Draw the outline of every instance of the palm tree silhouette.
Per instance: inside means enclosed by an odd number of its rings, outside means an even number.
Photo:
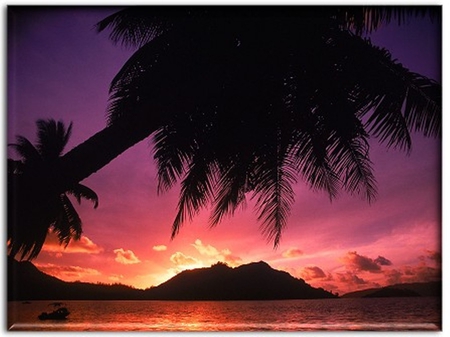
[[[93,190],[81,184],[77,183],[70,188],[48,200],[45,206],[38,209],[38,213],[33,213],[33,219],[22,213],[22,220],[27,221],[27,228],[19,230],[13,226],[8,227],[8,250],[12,256],[22,252],[22,259],[28,254],[30,259],[37,256],[43,245],[47,234],[50,229],[58,236],[60,243],[67,246],[72,239],[78,240],[82,233],[82,222],[74,207],[69,199],[68,194],[73,195],[80,204],[82,198],[90,200],[94,203],[94,208],[98,207],[98,196]],[[32,144],[28,139],[22,136],[17,136],[17,143],[9,145],[20,155],[20,160],[8,159],[8,179],[10,187],[18,187],[17,183],[22,175],[31,174],[45,170],[61,157],[70,137],[72,129],[72,122],[67,128],[62,121],[48,120],[40,120],[36,122],[38,128],[36,145]],[[13,200],[17,202],[26,200]]]
[[[48,198],[61,192],[100,169],[124,151],[150,135],[154,138],[154,156],[158,166],[160,193],[182,181],[178,209],[173,225],[172,237],[176,235],[184,222],[192,218],[202,208],[212,205],[210,224],[214,226],[225,216],[231,215],[245,202],[248,195],[255,199],[262,232],[277,245],[287,221],[294,196],[292,185],[300,178],[313,189],[326,191],[332,200],[342,188],[352,194],[360,194],[370,202],[376,197],[376,184],[369,155],[369,137],[373,136],[387,146],[409,151],[411,147],[410,131],[420,132],[427,136],[439,136],[441,131],[441,85],[432,80],[410,71],[393,59],[388,51],[374,46],[360,35],[377,29],[381,24],[395,20],[401,23],[410,15],[425,14],[440,18],[440,7],[298,7],[133,7],[109,16],[96,25],[99,31],[111,28],[111,40],[137,49],[112,81],[107,127],[60,158],[31,188],[42,190],[51,183],[52,189],[47,189]]]
[[[292,186],[300,176],[314,189],[326,191],[332,200],[341,188],[351,193],[363,194],[367,200],[372,201],[377,193],[370,160],[368,140],[370,133],[388,145],[409,151],[411,146],[410,129],[414,128],[426,135],[438,135],[440,127],[440,88],[438,84],[408,70],[392,59],[390,54],[356,34],[374,29],[381,23],[396,16],[400,21],[409,10],[374,8],[318,8],[300,7],[284,9],[246,7],[241,9],[209,8],[181,8],[167,20],[164,15],[166,8],[151,9],[131,8],[113,15],[99,23],[98,29],[112,28],[111,39],[139,48],[112,81],[109,123],[114,124],[127,116],[141,113],[143,119],[159,119],[160,125],[154,136],[161,191],[170,188],[177,180],[181,180],[181,192],[172,234],[176,235],[184,221],[191,218],[202,208],[212,204],[213,208],[210,224],[214,227],[225,215],[232,214],[244,202],[249,191],[255,199],[262,230],[277,246],[294,198]]]

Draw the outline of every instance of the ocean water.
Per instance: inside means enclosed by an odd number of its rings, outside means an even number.
[[[51,311],[50,301],[33,301],[27,304],[20,302],[8,302],[8,330],[43,331],[322,331],[326,330],[337,331],[355,330],[364,331],[403,331],[407,330],[434,331],[441,331],[441,299],[433,297],[411,297],[407,298],[362,298],[267,301],[64,301],[71,313],[65,321],[40,321],[37,317],[42,311]]]

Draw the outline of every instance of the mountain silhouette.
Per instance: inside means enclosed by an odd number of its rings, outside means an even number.
[[[148,289],[145,296],[148,299],[185,300],[261,300],[294,299],[333,298],[337,296],[320,288],[313,288],[301,279],[296,279],[286,272],[273,269],[266,263],[261,261],[232,268],[222,263],[218,263],[210,267],[184,271],[159,286]]]
[[[66,282],[42,272],[30,262],[26,261],[19,262],[12,258],[8,257],[7,268],[7,291],[8,301],[47,300],[136,300],[142,298],[143,290],[136,289],[124,285],[116,284],[112,285],[96,284],[80,282]]]
[[[286,272],[273,269],[263,261],[251,263],[232,268],[222,263],[218,263],[210,267],[184,271],[158,286],[143,290],[120,284],[109,285],[80,282],[66,282],[42,272],[30,262],[26,261],[20,262],[8,257],[7,268],[7,291],[8,301],[49,300],[261,300],[333,298],[337,296],[320,288],[315,288],[307,284],[304,280],[295,278]],[[442,296],[442,282],[429,282],[427,283],[409,283],[380,288],[373,288],[344,294],[342,298],[353,297],[393,297],[416,296]]]
[[[252,263],[234,268],[229,267],[222,263],[218,263],[208,268],[202,268],[184,271],[158,286],[143,290],[137,289],[123,285],[115,285],[95,284],[80,282],[66,282],[41,272],[30,262],[19,262],[9,257],[8,262],[8,301],[43,300],[137,300],[141,299],[150,300],[258,300],[293,299],[331,298],[338,296],[319,288],[313,288],[301,279],[296,279],[286,272],[276,270],[272,268],[265,262]]]
[[[432,281],[434,282],[416,283],[405,283],[397,284],[379,288],[371,288],[359,291],[351,292],[342,295],[342,298],[359,298],[363,297],[367,298],[374,297],[404,297],[419,296],[428,297],[426,296],[441,297],[442,295],[442,281]]]

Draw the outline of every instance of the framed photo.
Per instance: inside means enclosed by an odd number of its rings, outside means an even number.
[[[438,331],[442,329],[441,153],[442,113],[441,6],[296,6],[7,6],[7,26],[7,329],[25,331],[402,331]]]

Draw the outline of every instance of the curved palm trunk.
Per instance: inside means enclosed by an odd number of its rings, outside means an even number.
[[[141,120],[135,118],[132,120],[125,120],[117,121],[112,125],[108,126],[84,142],[80,144],[64,155],[53,169],[54,173],[53,179],[60,190],[65,190],[70,186],[81,181],[99,170],[125,151],[139,142],[143,140],[156,130],[158,123]]]

